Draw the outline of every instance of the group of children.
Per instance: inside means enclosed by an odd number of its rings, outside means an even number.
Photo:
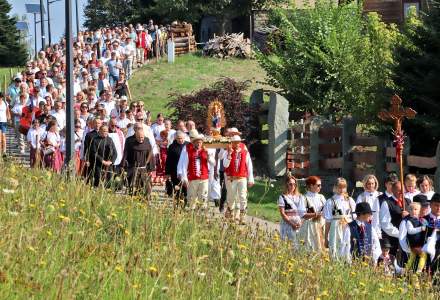
[[[414,175],[408,174],[405,178],[404,188],[395,174],[390,174],[385,181],[386,190],[382,193],[378,192],[379,184],[377,178],[373,175],[367,175],[363,181],[364,190],[355,201],[347,194],[347,183],[345,179],[339,177],[334,186],[332,197],[326,200],[320,214],[324,221],[320,230],[323,234],[324,246],[328,249],[331,258],[350,262],[356,259],[367,259],[384,270],[388,274],[392,274],[410,271],[421,274],[424,270],[437,271],[436,261],[440,251],[440,245],[437,241],[437,228],[440,228],[440,194],[434,192],[432,180],[427,176],[423,176],[417,179]],[[305,197],[298,197],[295,206],[295,215],[303,219],[302,222],[293,222],[289,228],[284,207],[280,201],[280,208],[283,218],[281,231],[283,238],[291,239],[298,244],[293,233],[302,234],[301,225],[307,222],[307,213],[303,202]],[[302,236],[301,240],[310,240],[309,236]],[[288,232],[286,228],[291,230],[290,235],[282,234]],[[307,185],[308,193],[313,186]]]

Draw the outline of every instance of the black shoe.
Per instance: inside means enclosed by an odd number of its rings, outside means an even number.
[[[214,199],[214,201],[215,207],[219,207],[219,200],[218,199]]]

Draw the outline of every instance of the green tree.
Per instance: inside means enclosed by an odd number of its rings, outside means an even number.
[[[399,94],[401,95],[405,105],[410,106],[418,112],[416,119],[405,123],[405,130],[411,139],[412,148],[416,154],[425,155],[434,155],[436,147],[435,146],[440,139],[440,24],[440,2],[433,2],[430,9],[420,19],[414,16],[408,19],[406,23],[403,31],[407,40],[398,47],[396,58],[398,62],[395,73],[396,73],[395,81],[398,86]]]
[[[336,6],[329,1],[320,1],[311,9],[276,10],[272,19],[280,29],[279,37],[271,43],[273,54],[269,56],[258,53],[257,57],[262,67],[266,70],[270,84],[280,89],[290,102],[293,111],[302,112],[308,111],[325,116],[340,116],[351,115],[361,120],[373,121],[379,109],[389,102],[390,91],[395,87],[392,80],[393,51],[400,35],[395,26],[389,26],[380,21],[379,16],[375,13],[363,16],[362,7],[355,4]]]
[[[9,17],[8,14],[10,12],[11,8],[10,4],[5,0],[0,0],[0,65],[5,66],[23,66],[27,59],[27,53],[26,46],[22,44],[19,32],[16,27],[17,20],[13,17]]]
[[[85,17],[84,26],[90,30],[95,30],[102,27],[109,26],[114,26],[123,24],[127,24],[137,17],[138,13],[137,14],[136,7],[137,1],[133,0],[89,0],[87,4],[84,9],[84,13]]]

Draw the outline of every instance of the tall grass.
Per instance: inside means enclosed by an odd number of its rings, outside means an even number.
[[[427,285],[422,285],[418,291],[403,280],[386,277],[362,263],[352,267],[332,262],[325,256],[296,252],[276,235],[257,228],[232,226],[208,215],[174,211],[166,204],[150,205],[139,198],[124,197],[103,189],[93,190],[81,182],[73,181],[48,172],[24,169],[18,166],[2,163],[0,170],[0,298],[5,299],[182,299],[336,299],[362,298],[381,299],[422,298],[434,299]]]

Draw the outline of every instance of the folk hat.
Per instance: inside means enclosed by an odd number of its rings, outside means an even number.
[[[230,128],[228,128],[227,131],[227,135],[232,136],[239,135],[243,134],[239,131],[238,130],[238,129],[234,127]]]
[[[421,206],[429,206],[429,202],[427,196],[422,194],[417,194],[419,195],[414,196],[413,201],[414,202],[420,203]]]
[[[197,130],[194,129],[190,131],[189,134],[191,141],[202,140],[203,140],[204,136],[203,134],[199,134]]]
[[[357,204],[356,205],[355,213],[359,215],[364,214],[371,214],[375,212],[371,210],[371,207],[369,203],[367,202],[361,202]]]
[[[385,238],[380,240],[380,245],[382,249],[391,249],[391,245],[388,239]]]
[[[239,135],[235,135],[231,137],[231,142],[241,142],[242,140],[240,136]]]
[[[430,201],[431,203],[436,202],[440,203],[440,195],[439,193],[435,193],[431,199]]]

